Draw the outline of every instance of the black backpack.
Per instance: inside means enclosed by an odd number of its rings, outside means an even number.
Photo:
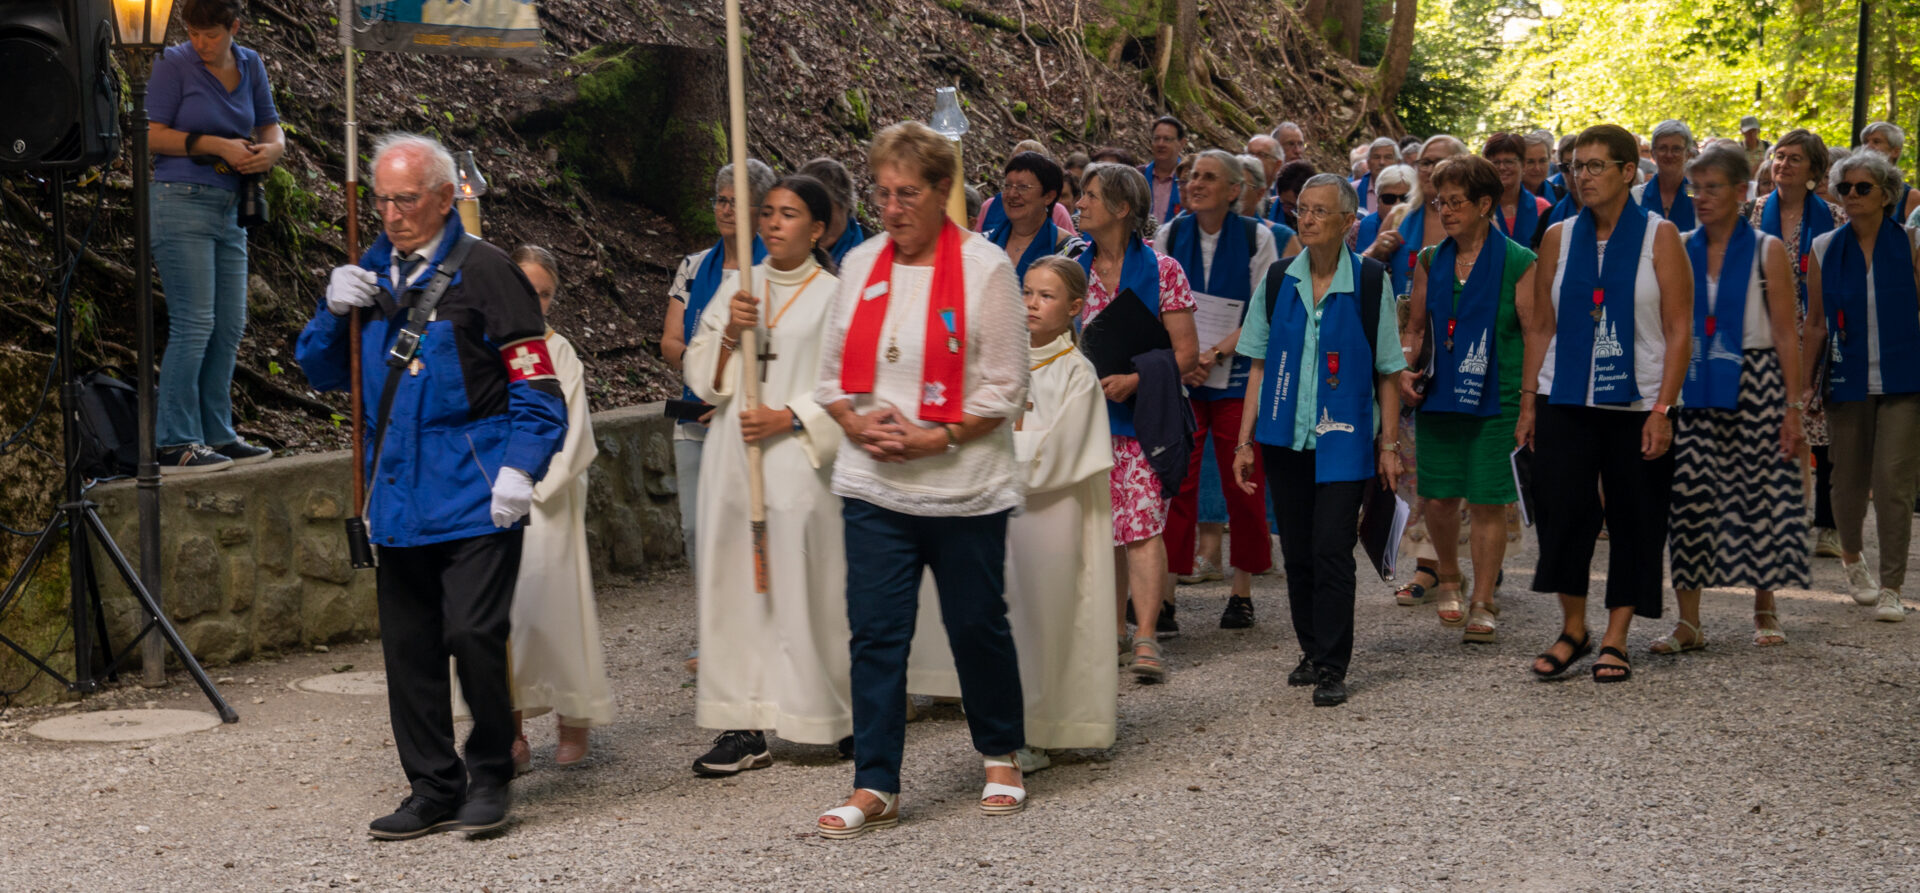
[[[135,475],[138,461],[138,402],[136,389],[104,369],[97,369],[78,376],[74,425],[78,427],[79,455],[76,471],[86,478],[100,479]]]

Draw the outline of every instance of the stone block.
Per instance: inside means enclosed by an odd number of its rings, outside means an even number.
[[[191,535],[179,542],[170,571],[162,584],[162,605],[168,614],[177,620],[186,620],[224,607],[227,580],[223,558],[214,542],[206,536]]]
[[[347,515],[343,507],[345,501],[338,492],[329,488],[316,488],[307,493],[303,515],[309,520],[344,519]]]
[[[245,497],[238,493],[216,490],[185,490],[184,502],[187,509],[191,511],[231,515],[237,515],[244,511],[246,504]]]
[[[351,592],[345,587],[310,582],[304,586],[304,598],[301,608],[301,643],[306,644],[322,644],[346,639],[361,624]]]
[[[250,528],[243,526],[224,526],[219,529],[217,537],[220,545],[226,547],[241,545],[249,541],[253,535]]]
[[[254,550],[255,559],[259,567],[275,574],[284,574],[289,566],[292,548],[291,535],[291,523],[287,507],[279,501],[270,501],[264,507],[258,523],[258,536]]]
[[[315,580],[344,585],[352,581],[352,570],[343,531],[324,528],[314,528],[303,534],[295,548],[295,566],[300,576]]]
[[[257,579],[257,568],[254,562],[239,557],[229,562],[229,578],[227,610],[236,613],[244,612],[251,607],[256,597]]]
[[[252,612],[254,644],[257,649],[282,649],[294,647],[302,642],[302,603],[304,599],[304,585],[297,580],[269,583],[263,587]]]
[[[615,572],[630,573],[639,571],[645,567],[644,538],[638,514],[628,505],[614,505],[605,519],[608,543],[604,551],[608,554],[609,568]]]
[[[228,617],[210,617],[181,625],[178,631],[189,650],[202,664],[213,665],[225,664],[249,655],[251,650],[245,628],[238,620]]]

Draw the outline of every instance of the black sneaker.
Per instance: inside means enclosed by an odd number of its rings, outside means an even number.
[[[273,453],[272,449],[251,444],[240,437],[231,443],[211,448],[214,452],[231,460],[233,465],[238,466],[263,462],[272,457]]]
[[[424,797],[415,795],[407,797],[395,812],[369,823],[369,834],[374,838],[382,840],[406,840],[455,829],[460,825],[453,808],[433,802]]]
[[[469,790],[466,801],[458,811],[458,829],[470,837],[482,835],[498,830],[506,824],[510,798],[508,790],[505,786],[473,788]]]
[[[1313,705],[1317,707],[1339,706],[1348,700],[1348,692],[1342,677],[1327,673],[1322,673],[1314,689],[1312,696]]]
[[[1255,623],[1253,604],[1250,597],[1230,596],[1220,621],[1220,629],[1250,629]]]
[[[1175,618],[1176,608],[1173,599],[1168,599],[1163,604],[1157,619],[1155,630],[1157,639],[1162,640],[1172,639],[1179,635],[1179,627]]]
[[[225,470],[235,465],[234,460],[218,453],[201,444],[189,444],[178,447],[161,448],[156,452],[160,472],[164,475],[201,473]]]
[[[836,748],[839,759],[848,760],[853,759],[855,754],[855,745],[853,736],[849,735],[839,740],[836,744]]]
[[[762,732],[747,730],[730,730],[716,736],[714,748],[694,762],[693,771],[698,775],[709,777],[724,777],[748,770],[765,768],[771,765],[772,757]]]
[[[1319,672],[1310,662],[1307,658],[1303,657],[1297,667],[1287,677],[1288,685],[1295,687],[1302,687],[1314,685],[1319,682]]]

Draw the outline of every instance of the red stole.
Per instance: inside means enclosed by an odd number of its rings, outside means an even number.
[[[960,230],[950,220],[945,222],[937,241],[925,324],[921,397],[918,415],[921,420],[942,423],[962,422],[964,365],[966,344],[965,289]],[[891,296],[891,281],[896,245],[890,237],[878,256],[851,319],[843,354],[841,387],[847,394],[865,394],[873,391],[882,333]]]

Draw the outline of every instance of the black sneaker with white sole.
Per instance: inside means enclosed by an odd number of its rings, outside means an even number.
[[[273,456],[273,451],[268,448],[251,444],[240,437],[231,443],[211,448],[214,452],[231,460],[234,466],[253,464],[266,461]]]
[[[724,777],[748,770],[765,768],[771,765],[772,759],[763,732],[748,730],[729,730],[717,736],[713,748],[694,762],[693,771],[698,775],[709,777]]]
[[[379,840],[408,840],[457,828],[461,825],[454,808],[414,795],[406,798],[394,813],[375,820],[369,824],[369,834]]]
[[[157,460],[162,475],[200,473],[226,470],[235,464],[234,460],[214,451],[202,444],[188,444],[182,446],[158,449]]]
[[[1156,639],[1165,640],[1176,638],[1180,632],[1176,617],[1176,606],[1174,600],[1170,598],[1164,601],[1156,621]]]

